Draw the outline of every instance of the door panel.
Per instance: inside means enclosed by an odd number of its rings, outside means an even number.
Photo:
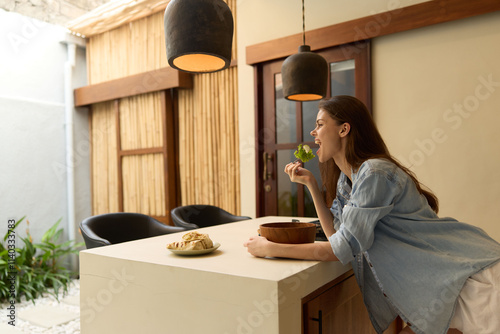
[[[258,65],[256,78],[258,82],[257,97],[257,127],[256,131],[258,135],[257,156],[262,160],[257,163],[258,182],[257,187],[257,216],[271,215],[317,217],[314,206],[310,195],[304,186],[290,182],[289,178],[284,172],[284,168],[287,163],[297,160],[293,154],[299,144],[308,144],[314,151],[318,148],[309,132],[314,130],[319,101],[301,102],[288,101],[283,97],[281,71],[282,60]],[[346,55],[341,47],[337,47],[318,52],[328,61],[330,70],[327,92],[327,98],[336,95],[351,95],[360,98],[371,110],[371,91],[369,55],[369,42],[358,43],[348,50],[357,50]],[[303,165],[314,174],[319,183],[321,182],[317,158]]]
[[[275,79],[275,122],[276,144],[288,143],[297,141],[296,115],[297,109],[296,103],[285,99],[283,95],[283,91],[281,73],[277,73],[274,75]]]
[[[297,210],[298,194],[298,188],[296,183],[290,182],[289,178],[287,174],[278,170],[277,177],[277,197],[278,203],[277,208],[278,210],[277,215],[282,216],[297,216],[298,214]],[[277,150],[277,170],[282,166],[284,166],[295,159],[293,154],[294,150],[287,149],[285,150]]]
[[[363,334],[375,334],[376,332],[371,323],[368,312],[363,301],[363,297],[355,279],[353,275],[333,286],[309,301],[303,303],[303,333],[308,334],[322,333]],[[402,328],[402,324],[399,318],[390,324],[384,334],[394,334],[399,333]]]
[[[346,95],[355,96],[355,61],[356,60],[352,59],[342,61],[330,63],[330,96],[341,95]]]

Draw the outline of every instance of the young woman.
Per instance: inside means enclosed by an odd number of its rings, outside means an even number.
[[[326,205],[317,182],[311,172],[301,167],[299,163],[286,165],[285,170],[292,182],[304,184],[311,193],[320,222],[329,241],[295,245],[273,243],[262,237],[252,237],[244,245],[252,255],[259,257],[280,257],[334,261],[340,261],[344,264],[351,263],[373,325],[378,333],[382,333],[398,315],[409,325],[401,333],[446,334],[449,328],[455,328],[465,333],[500,333],[500,245],[479,228],[452,219],[438,217],[438,199],[429,191],[424,189],[413,173],[391,156],[366,107],[356,97],[338,96],[320,102],[315,128],[311,133],[319,147],[317,151],[324,188],[331,203],[330,209]]]

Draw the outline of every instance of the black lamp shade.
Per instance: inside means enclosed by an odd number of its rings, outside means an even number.
[[[328,76],[328,65],[326,60],[321,56],[310,51],[310,46],[306,45],[300,45],[298,53],[290,56],[283,62],[281,70],[283,86],[283,94],[286,99],[296,101],[309,101],[318,100],[326,96]]]
[[[234,24],[232,14],[227,4],[221,0],[171,0],[165,9],[164,21],[165,39],[168,63],[172,67],[182,71],[194,73],[219,71],[229,67],[231,60],[232,41]]]

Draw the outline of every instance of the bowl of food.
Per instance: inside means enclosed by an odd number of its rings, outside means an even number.
[[[312,223],[298,222],[274,222],[270,223],[266,223],[259,226],[259,234],[270,241],[278,243],[296,244],[307,243],[312,243],[315,241],[316,233],[316,224]]]

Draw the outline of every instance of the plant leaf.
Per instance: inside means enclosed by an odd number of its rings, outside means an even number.
[[[26,216],[24,216],[19,220],[17,221],[12,229],[8,229],[3,239],[4,243],[6,241],[10,233],[10,231],[15,230],[19,224],[23,221]]]

